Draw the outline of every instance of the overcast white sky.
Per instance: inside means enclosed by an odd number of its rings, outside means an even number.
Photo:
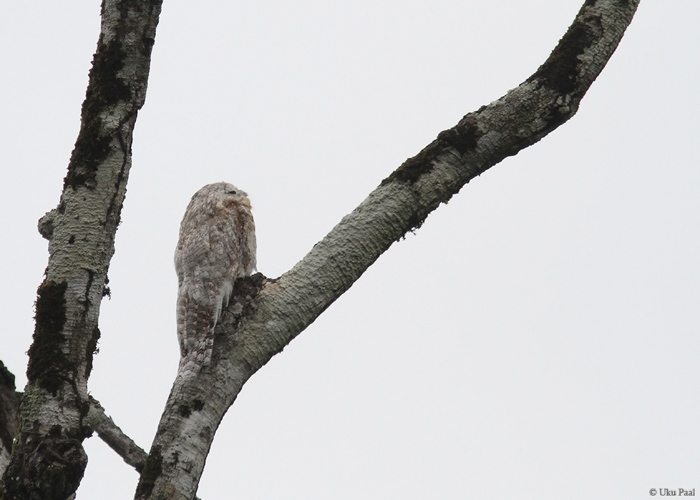
[[[695,0],[645,0],[613,59],[583,101],[575,118],[538,144],[492,168],[430,216],[422,228],[391,248],[357,283],[292,344],[251,379],[221,425],[200,486],[200,498],[291,499],[645,499],[651,488],[700,488],[700,276],[699,3]],[[192,193],[204,184],[225,179],[250,193],[258,228],[259,270],[272,278],[286,271],[395,168],[468,112],[497,98],[536,71],[573,19],[583,0],[404,0],[200,2],[166,0],[157,34],[147,100],[137,122],[132,171],[109,277],[113,297],[102,304],[100,353],[96,357],[89,389],[125,431],[148,450],[177,366],[175,315],[176,280],[172,260],[179,222]],[[33,326],[33,301],[47,261],[46,243],[36,231],[36,219],[56,205],[79,125],[79,113],[99,29],[99,2],[34,0],[5,4],[0,19],[0,146],[4,186],[0,200],[1,322],[0,355],[22,386]],[[91,460],[77,499],[131,499],[138,476],[96,437],[85,442]]]

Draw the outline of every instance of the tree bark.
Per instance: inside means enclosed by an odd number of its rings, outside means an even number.
[[[144,103],[152,50],[161,4],[161,0],[103,0],[101,30],[81,114],[81,127],[70,161],[59,206],[41,219],[38,230],[49,240],[49,260],[44,282],[38,287],[33,342],[29,350],[28,381],[20,408],[21,427],[10,462],[4,474],[4,499],[66,499],[75,492],[82,479],[87,460],[81,441],[91,432],[85,421],[89,407],[87,383],[92,365],[92,358],[99,336],[98,317],[130,169],[133,130],[138,111]]]
[[[179,370],[136,492],[136,499],[189,499],[194,497],[209,449],[219,423],[246,381],[274,355],[279,352],[355,282],[370,265],[396,241],[422,224],[431,211],[446,202],[468,182],[502,160],[535,143],[572,117],[585,93],[611,57],[638,7],[639,0],[586,0],[572,25],[544,64],[527,80],[501,98],[467,115],[454,127],[444,131],[415,157],[409,159],[380,184],[352,213],[347,216],[292,269],[276,280],[265,280],[259,275],[237,281],[233,300],[217,328],[211,368],[196,373]]]
[[[124,462],[133,467],[139,474],[143,469],[147,457],[147,453],[122,431],[106,413],[98,401],[90,396],[90,407],[87,417],[87,425],[98,434],[98,436],[124,460]]]
[[[19,411],[20,393],[16,392],[15,382],[15,378],[13,374],[9,372],[2,361],[0,361],[0,471],[4,471],[9,462],[12,449],[12,442],[19,428]]]

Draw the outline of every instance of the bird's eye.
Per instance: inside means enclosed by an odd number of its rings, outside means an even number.
[[[238,193],[234,190],[230,190],[226,192],[229,194],[235,195]]]

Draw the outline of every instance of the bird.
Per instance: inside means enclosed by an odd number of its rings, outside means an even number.
[[[251,275],[257,267],[255,226],[248,194],[230,183],[218,182],[203,187],[194,194],[187,207],[180,226],[179,237],[174,256],[175,266],[178,279],[177,312],[177,332],[181,356],[180,366],[194,371],[210,365],[214,341],[214,329],[230,299],[236,279]]]

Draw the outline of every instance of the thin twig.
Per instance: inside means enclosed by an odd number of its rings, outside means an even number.
[[[127,464],[133,467],[140,473],[143,469],[148,454],[140,447],[116,425],[112,418],[105,413],[104,409],[96,399],[90,396],[90,406],[87,418],[87,423],[109,447],[113,449]]]

